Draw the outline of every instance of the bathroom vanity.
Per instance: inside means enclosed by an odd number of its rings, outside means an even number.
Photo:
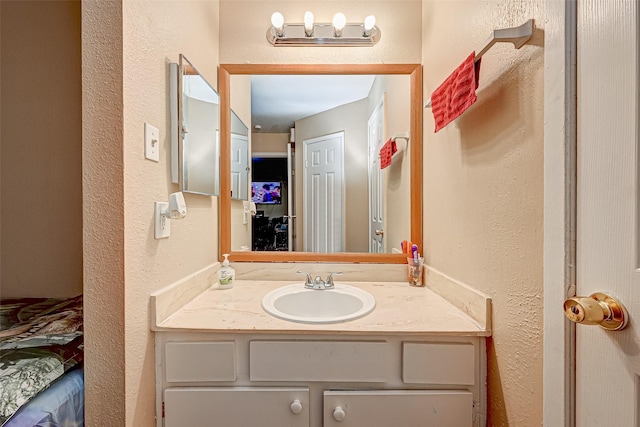
[[[157,402],[158,426],[173,427],[218,425],[227,427],[338,426],[448,426],[485,426],[485,337],[489,335],[488,313],[471,315],[468,308],[458,308],[428,288],[410,286],[401,282],[349,282],[375,295],[376,307],[369,315],[348,322],[328,324],[306,324],[286,321],[270,316],[260,307],[263,296],[275,289],[295,282],[237,280],[232,290],[209,288],[183,304],[179,301],[185,298],[178,285],[152,296],[153,328],[156,332]],[[491,307],[488,299],[484,308]]]

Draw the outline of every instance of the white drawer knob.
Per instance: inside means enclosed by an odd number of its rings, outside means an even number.
[[[340,422],[344,420],[346,418],[346,414],[343,409],[342,407],[338,406],[334,409],[333,413],[333,417],[336,421]]]
[[[303,407],[300,401],[301,400],[296,399],[291,403],[290,408],[291,412],[296,415],[301,413],[303,409]]]

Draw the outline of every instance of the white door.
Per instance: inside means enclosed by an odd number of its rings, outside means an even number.
[[[343,159],[344,131],[303,141],[304,172],[303,181],[304,190],[303,194],[304,216],[304,250],[308,252],[331,253],[344,251],[343,232],[344,209],[343,204]]]
[[[639,426],[640,378],[640,337],[636,321],[640,316],[639,189],[638,166],[639,162],[638,137],[639,99],[638,88],[638,2],[634,0],[578,0],[577,29],[578,86],[577,123],[577,208],[576,281],[578,295],[588,296],[596,292],[605,292],[618,298],[627,308],[631,319],[625,330],[608,331],[596,326],[576,325],[576,425],[580,427],[613,426]]]
[[[385,252],[384,245],[384,173],[380,168],[380,158],[379,153],[384,143],[384,96],[368,120],[368,134],[369,190],[369,253],[381,253]]]
[[[231,198],[235,199],[248,200],[248,174],[249,170],[248,163],[248,137],[243,135],[235,134],[231,134]]]

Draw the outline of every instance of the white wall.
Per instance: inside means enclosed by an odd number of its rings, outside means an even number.
[[[543,187],[543,13],[543,0],[449,1],[423,0],[423,54],[425,99],[475,49],[479,49],[494,29],[520,25],[530,18],[535,18],[538,29],[529,44],[516,51],[511,44],[495,45],[482,59],[477,102],[460,118],[435,135],[433,117],[430,110],[424,110],[424,236],[427,263],[447,275],[489,294],[493,302],[493,335],[488,341],[488,425],[542,425]]]
[[[154,1],[84,2],[82,6],[83,41],[83,145],[85,240],[85,296],[88,309],[85,313],[87,342],[87,425],[116,425],[155,426],[155,361],[153,336],[149,324],[149,294],[218,260],[217,197],[185,194],[188,212],[186,219],[172,221],[171,238],[155,241],[153,234],[153,205],[155,201],[167,201],[170,193],[179,190],[170,180],[169,62],[178,62],[178,53],[183,53],[213,86],[217,87],[219,4],[217,0],[192,2]],[[145,160],[143,150],[143,125],[145,121],[159,128],[161,144],[160,163]]]
[[[1,269],[0,292],[3,297],[70,297],[82,293],[82,263],[81,100],[80,3],[75,1],[4,1],[0,3],[1,16],[1,39],[2,82],[0,142],[2,141],[0,160],[2,205],[0,225],[1,234],[0,261]]]

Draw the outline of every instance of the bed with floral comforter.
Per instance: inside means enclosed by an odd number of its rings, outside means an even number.
[[[0,423],[4,427],[63,426],[75,427],[83,425],[83,376],[81,366],[83,357],[82,308],[82,295],[74,298],[62,300],[37,298],[0,300]]]

